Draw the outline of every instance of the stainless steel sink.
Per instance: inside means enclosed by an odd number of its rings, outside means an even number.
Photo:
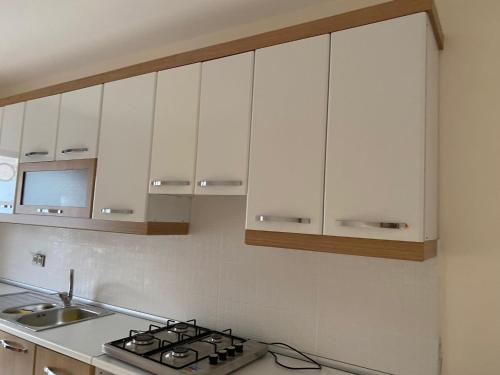
[[[92,311],[79,307],[72,307],[58,308],[36,313],[24,315],[16,320],[19,324],[26,326],[37,328],[49,328],[69,324],[98,317],[100,313]]]
[[[52,295],[46,295],[32,292],[22,293],[0,296],[0,318],[23,326],[34,331],[39,331],[81,322],[112,314],[113,312],[95,306],[79,304],[64,307],[59,299]]]

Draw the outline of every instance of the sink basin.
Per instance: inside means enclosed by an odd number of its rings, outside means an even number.
[[[57,306],[56,304],[50,303],[42,303],[38,304],[35,304],[24,306],[12,308],[9,308],[2,311],[3,313],[8,314],[27,314],[46,310],[51,309]]]
[[[24,315],[15,320],[20,324],[37,330],[42,329],[51,328],[78,322],[98,317],[103,314],[74,306],[76,307],[56,308],[50,310]]]

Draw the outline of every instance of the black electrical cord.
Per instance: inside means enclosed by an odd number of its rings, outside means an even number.
[[[302,352],[298,350],[287,344],[279,342],[274,343],[263,343],[268,345],[283,346],[297,353],[306,359],[306,361],[314,365],[314,367],[292,367],[284,364],[279,361],[278,357],[278,353],[269,350],[269,352],[274,358],[276,364],[284,368],[291,370],[322,370],[322,365],[317,362],[313,359]]]

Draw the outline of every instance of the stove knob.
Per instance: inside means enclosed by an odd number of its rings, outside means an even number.
[[[227,360],[227,351],[225,350],[219,350],[218,353],[219,360],[223,361]]]
[[[235,343],[235,347],[236,353],[243,353],[243,343]]]
[[[212,365],[217,365],[218,363],[218,358],[219,358],[218,354],[214,353],[209,355],[209,363]]]
[[[227,352],[227,353],[229,357],[234,357],[235,355],[235,349],[237,349],[233,346],[230,346],[226,348]]]

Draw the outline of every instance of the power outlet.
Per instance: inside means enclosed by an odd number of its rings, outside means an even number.
[[[34,254],[32,258],[32,264],[37,266],[44,267],[45,265],[46,256],[42,254],[38,253],[36,254]]]

